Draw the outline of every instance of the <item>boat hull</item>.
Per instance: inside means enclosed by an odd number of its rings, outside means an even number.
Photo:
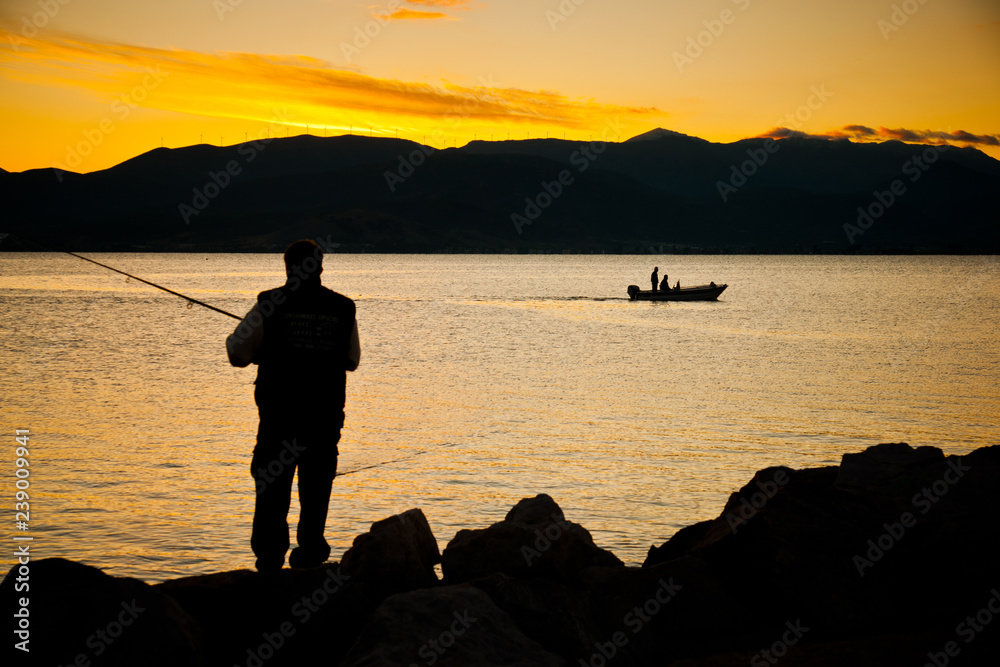
[[[726,284],[712,286],[706,285],[675,289],[653,291],[640,289],[636,286],[629,286],[628,292],[630,300],[641,301],[708,301],[717,300],[719,296],[729,285]]]

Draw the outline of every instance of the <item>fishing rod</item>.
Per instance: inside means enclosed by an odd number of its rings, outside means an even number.
[[[243,318],[237,315],[165,287],[118,269],[70,251],[56,249],[31,239],[19,235],[11,234],[7,234],[21,239],[53,252],[64,253],[128,277],[186,300],[192,304],[196,304],[241,321]]]
[[[67,250],[60,250],[34,240],[15,234],[0,234],[0,242],[7,236],[14,236],[52,252],[64,253],[125,276],[184,299],[190,303],[199,305],[219,313],[240,320],[244,319],[239,316],[221,309],[212,305],[157,284],[116,268]],[[344,472],[338,472],[336,476],[340,477],[408,460],[430,452],[429,448],[404,457],[373,464]],[[445,447],[452,446],[456,443],[446,443]]]

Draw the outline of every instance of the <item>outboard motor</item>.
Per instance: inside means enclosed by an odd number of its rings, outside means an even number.
[[[627,290],[630,300],[636,300],[636,294],[640,291],[640,287],[635,285],[629,285]]]

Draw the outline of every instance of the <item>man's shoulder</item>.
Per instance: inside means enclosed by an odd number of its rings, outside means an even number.
[[[308,302],[323,303],[330,307],[341,309],[349,309],[353,311],[355,307],[354,301],[348,297],[322,285],[296,289],[287,285],[260,292],[257,298],[259,302],[285,303],[286,298],[295,303]]]
[[[342,316],[354,316],[356,309],[355,303],[352,299],[325,286],[321,285],[312,289],[303,296],[314,304],[321,304],[325,310],[338,313]]]
[[[263,291],[258,294],[257,299],[259,301],[273,300],[273,296],[280,295],[283,291],[282,287],[272,289]]]
[[[321,289],[325,299],[329,300],[331,302],[335,302],[341,305],[346,306],[354,307],[355,303],[352,299],[323,285]]]

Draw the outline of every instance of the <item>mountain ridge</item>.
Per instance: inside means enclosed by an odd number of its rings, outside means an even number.
[[[974,148],[940,147],[891,141],[875,144],[804,137],[781,139],[752,138],[721,144],[659,128],[622,142],[535,139],[473,142],[459,148],[437,149],[404,139],[355,136],[273,138],[220,147],[203,144],[173,149],[156,148],[110,168],[85,174],[49,169],[0,173],[0,190],[8,204],[7,232],[29,236],[54,246],[94,250],[273,250],[304,233],[334,240],[342,251],[397,252],[645,252],[651,245],[683,252],[995,252],[1000,246],[1000,220],[989,194],[1000,189],[1000,163]],[[18,249],[8,241],[2,249]]]

